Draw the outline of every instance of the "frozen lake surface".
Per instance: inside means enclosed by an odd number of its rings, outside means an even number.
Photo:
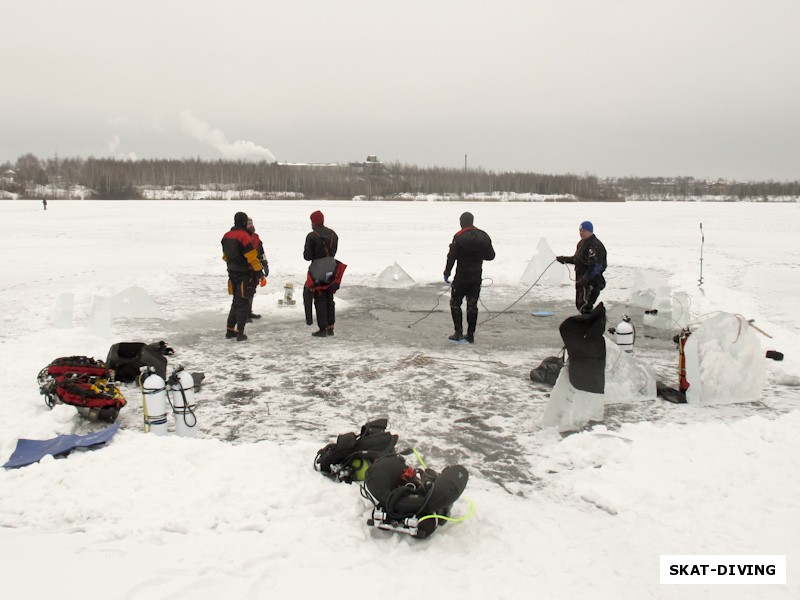
[[[798,596],[800,489],[793,474],[800,470],[800,337],[795,298],[800,291],[800,253],[795,242],[800,205],[640,203],[606,204],[278,202],[50,202],[46,213],[37,202],[0,202],[0,323],[0,359],[5,366],[4,420],[0,421],[0,457],[8,458],[20,437],[40,439],[101,429],[66,406],[46,408],[35,375],[55,357],[77,355],[105,358],[112,343],[165,341],[176,351],[170,362],[206,374],[197,408],[198,440],[142,433],[141,395],[135,385],[122,386],[128,402],[117,419],[122,428],[108,447],[0,473],[0,543],[9,549],[0,582],[12,597],[195,598],[352,597],[353,583],[376,588],[397,575],[397,564],[412,572],[460,573],[458,578],[431,578],[426,591],[444,600],[519,597],[522,588],[547,597],[678,598],[658,582],[657,564],[661,554],[786,554],[790,584],[759,587],[759,599]],[[641,309],[632,305],[637,270],[661,275],[674,292],[686,292],[693,327],[722,310],[752,319],[764,349],[784,352],[783,362],[765,360],[767,383],[760,401],[702,408],[655,400],[606,407],[603,423],[565,437],[539,427],[550,389],[530,382],[529,371],[562,347],[557,325],[574,313],[574,291],[565,266],[561,284],[524,285],[519,282],[543,238],[555,254],[570,254],[578,240],[578,223],[589,218],[609,252],[608,286],[602,294],[611,327],[628,313],[638,329],[636,353],[664,382],[677,386],[677,351],[670,332],[647,331]],[[316,450],[376,416],[387,416],[402,445],[413,445],[434,469],[460,462],[471,472],[466,496],[477,507],[472,519],[440,529],[428,543],[368,528],[369,508],[354,486],[332,484],[311,468]],[[293,283],[298,301],[307,266],[301,254],[311,212],[320,208],[340,237],[339,258],[349,266],[337,299],[336,336],[312,339],[300,306],[278,307],[285,283]],[[476,345],[450,344],[449,294],[441,279],[448,246],[466,209],[491,236],[498,258],[485,265]],[[239,209],[253,216],[270,260],[269,284],[257,292],[254,307],[264,317],[248,326],[246,343],[223,338],[229,300],[219,242]],[[379,275],[396,262],[415,281],[414,286],[388,289],[377,287]],[[752,586],[707,586],[700,596],[722,600],[752,598]],[[59,555],[40,577],[42,552]],[[470,510],[465,498],[453,508],[458,516]],[[333,555],[347,558],[333,570],[326,567]],[[698,287],[702,248],[704,284]]]
[[[279,309],[295,317],[291,320],[257,320],[246,328],[250,339],[243,344],[222,338],[219,314],[201,312],[163,328],[164,322],[131,322],[127,339],[166,339],[178,352],[173,359],[206,374],[199,400],[202,436],[234,442],[328,440],[332,434],[347,432],[376,417],[388,415],[393,428],[406,432],[402,439],[439,464],[461,463],[490,480],[519,491],[539,480],[528,463],[535,462],[536,434],[551,387],[531,382],[528,374],[544,357],[557,354],[563,345],[557,329],[562,320],[575,313],[572,301],[549,300],[534,307],[555,314],[547,317],[533,317],[528,297],[509,311],[495,317],[527,288],[494,286],[483,289],[484,319],[495,318],[478,328],[475,345],[455,345],[445,339],[452,329],[447,292],[435,303],[444,286],[430,284],[407,289],[379,289],[362,286],[345,286],[339,294],[342,306],[334,337],[320,340],[309,336],[316,327],[306,327],[299,308]],[[755,414],[769,417],[799,406],[800,387],[773,386],[760,402],[702,409],[658,401],[608,406],[606,425],[614,431],[624,422],[724,420]],[[662,380],[677,388],[677,345],[662,331],[646,330],[640,319],[635,320],[639,334],[635,355],[652,366]],[[124,410],[121,417],[123,427],[140,428],[140,411]],[[617,323],[628,306],[607,305],[609,326]],[[140,393],[133,384],[125,391],[135,407]],[[268,301],[257,295],[254,305],[257,312]]]

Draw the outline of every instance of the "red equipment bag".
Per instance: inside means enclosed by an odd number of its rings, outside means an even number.
[[[114,381],[113,374],[102,361],[83,356],[69,356],[55,359],[46,367],[41,370],[37,378],[41,394],[45,396],[45,402],[51,408],[59,403],[68,404],[76,407],[80,413],[92,420],[115,421],[121,408],[127,403]]]

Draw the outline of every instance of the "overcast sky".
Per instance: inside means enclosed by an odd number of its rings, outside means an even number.
[[[22,0],[2,3],[1,23],[0,161],[14,161],[22,154],[73,156],[249,158],[296,162],[347,162],[375,155],[384,162],[450,167],[479,166],[486,169],[621,176],[688,175],[705,178],[800,180],[800,0],[415,0]]]

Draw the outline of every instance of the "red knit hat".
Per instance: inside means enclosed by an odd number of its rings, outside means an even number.
[[[313,225],[320,226],[324,224],[324,216],[321,211],[317,210],[310,215],[310,219]]]

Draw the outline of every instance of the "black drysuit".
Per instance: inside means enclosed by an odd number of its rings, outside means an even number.
[[[599,296],[601,290],[605,288],[606,282],[602,274],[607,266],[607,256],[605,247],[594,234],[587,238],[579,241],[574,255],[558,257],[561,262],[575,264],[576,290],[576,308],[582,313],[590,313]]]
[[[315,292],[310,286],[306,285],[303,291],[303,297],[307,324],[312,325],[312,299],[317,316],[317,322],[320,330],[324,330],[335,325],[335,307],[334,294],[336,290],[332,287],[324,290]],[[338,247],[338,237],[335,231],[322,225],[314,225],[306,238],[303,255],[305,260],[310,261],[328,256],[335,257]]]
[[[495,254],[491,240],[488,234],[480,229],[470,226],[462,229],[455,234],[449,248],[444,274],[448,279],[457,262],[456,273],[451,286],[451,297],[450,304],[452,317],[456,334],[461,334],[463,330],[463,321],[461,305],[465,296],[467,300],[467,314],[468,336],[473,336],[477,324],[478,310],[477,306],[480,293],[482,276],[482,264],[484,260],[494,260]]]

